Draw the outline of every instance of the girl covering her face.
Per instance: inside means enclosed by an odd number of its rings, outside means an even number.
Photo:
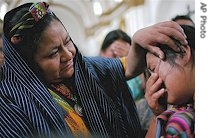
[[[195,111],[194,106],[195,82],[195,28],[190,26],[183,25],[182,27],[187,35],[188,45],[186,46],[181,45],[178,41],[174,40],[180,49],[178,53],[165,45],[160,45],[160,49],[165,53],[167,59],[162,60],[153,54],[148,52],[146,57],[147,61],[147,67],[151,74],[151,75],[147,82],[146,89],[146,94],[145,96],[154,114],[157,120],[156,130],[154,133],[154,127],[152,131],[148,130],[147,137],[151,137],[153,133],[156,134],[156,137],[164,136],[169,137],[181,137],[185,136],[189,137],[193,137],[194,135]],[[173,105],[169,107],[166,111],[167,104]],[[153,125],[151,122],[151,126]],[[186,126],[183,128],[181,127]]]
[[[183,28],[187,30],[186,31],[188,36],[189,44],[188,46],[183,46],[176,42],[179,46],[180,50],[180,52],[176,52],[173,50],[164,45],[161,45],[160,48],[162,49],[166,56],[166,60],[162,60],[160,59],[156,56],[150,53],[147,54],[147,66],[150,72],[152,73],[156,73],[161,80],[162,80],[162,84],[161,84],[159,89],[161,89],[161,86],[165,88],[166,93],[165,95],[169,104],[184,104],[192,100],[192,99],[194,95],[194,49],[195,45],[194,43],[193,28],[189,26],[183,26]]]

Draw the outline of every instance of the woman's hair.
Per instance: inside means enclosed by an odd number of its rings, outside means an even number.
[[[114,30],[108,33],[105,38],[102,44],[101,50],[103,51],[107,49],[114,41],[118,40],[122,40],[130,44],[131,46],[131,38],[123,31],[119,29],[115,30]]]
[[[184,57],[182,56],[186,53],[185,52],[183,48],[184,47],[181,43],[176,40],[174,40],[174,41],[179,48],[180,50],[181,51],[177,52],[170,48],[169,46],[165,45],[159,45],[160,48],[165,54],[167,61],[173,65],[176,65],[175,60],[177,56]],[[185,25],[181,25],[181,26],[183,29],[187,37],[188,44],[191,50],[191,52],[193,64],[194,66],[195,60],[195,28],[191,26]]]
[[[42,7],[41,8],[45,8],[42,17],[33,17],[36,16],[36,13],[31,13],[34,11],[29,11],[33,5],[33,4],[34,3],[27,3],[20,6],[10,11],[5,15],[4,20],[4,33],[7,39],[11,42],[11,38],[14,36],[15,37],[19,37],[22,39],[20,43],[16,44],[12,44],[15,49],[21,56],[32,69],[34,69],[36,65],[35,61],[34,60],[34,55],[36,52],[40,42],[43,33],[52,21],[55,20],[61,22],[48,8],[49,4],[48,6],[45,2],[35,3],[34,5],[38,4],[40,10],[40,4]],[[37,12],[36,8],[35,11]]]

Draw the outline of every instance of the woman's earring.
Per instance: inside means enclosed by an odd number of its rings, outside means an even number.
[[[11,36],[11,41],[14,45],[18,44],[22,41],[22,37],[18,36],[13,36],[12,38]]]

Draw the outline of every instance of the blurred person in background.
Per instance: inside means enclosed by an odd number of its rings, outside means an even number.
[[[181,25],[187,25],[195,27],[195,23],[194,22],[190,17],[191,16],[185,15],[178,15],[173,18],[171,20],[176,22]]]
[[[128,54],[131,47],[131,39],[129,35],[127,33],[120,29],[116,29],[111,31],[106,35],[104,39],[101,47],[100,56],[107,58],[120,58],[123,63],[124,59]],[[134,78],[127,81],[127,85],[128,84],[131,91],[132,96],[136,102],[142,98],[144,97],[144,93],[145,83],[144,73],[143,73],[138,76]],[[126,66],[124,62],[124,67]]]
[[[124,64],[124,68],[125,66],[125,62],[123,62],[123,60],[128,54],[131,47],[131,38],[129,37],[127,33],[126,33],[120,29],[116,29],[111,31],[106,35],[104,40],[102,44],[101,51],[100,55],[103,57],[110,58],[120,58]],[[145,76],[145,72],[132,79],[127,81],[127,83],[129,86],[131,94],[134,99],[136,104],[137,110],[141,125],[142,129],[146,132],[149,126],[149,123],[153,115],[151,110],[148,105],[148,104],[144,96],[145,82],[146,84]]]

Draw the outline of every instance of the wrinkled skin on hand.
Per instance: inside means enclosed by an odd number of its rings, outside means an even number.
[[[146,49],[150,52],[159,57],[162,59],[164,59],[164,55],[162,51],[157,47],[157,44],[165,44],[169,46],[176,51],[178,51],[180,50],[174,42],[173,38],[180,42],[183,45],[187,45],[188,43],[186,40],[186,35],[185,35],[183,30],[180,26],[180,25],[175,22],[171,21],[167,21],[165,22],[157,23],[157,24],[147,27],[144,28],[139,30],[134,34],[133,41],[138,44],[145,49]]]

